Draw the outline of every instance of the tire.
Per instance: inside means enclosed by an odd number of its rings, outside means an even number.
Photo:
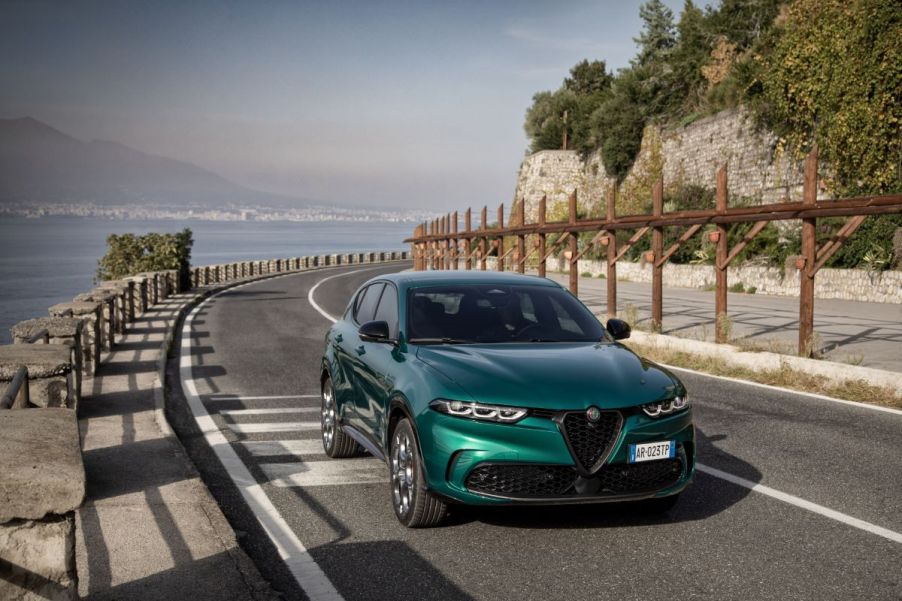
[[[342,431],[337,418],[337,410],[331,378],[327,376],[322,385],[321,396],[321,438],[326,455],[332,458],[346,458],[356,456],[360,451],[360,447],[354,440]]]
[[[437,526],[443,521],[447,510],[446,504],[427,490],[425,483],[425,475],[415,435],[409,419],[405,418],[398,422],[392,432],[389,454],[390,482],[390,499],[396,516],[403,525],[409,528],[424,528]]]
[[[673,509],[679,500],[680,494],[678,493],[670,496],[647,499],[640,502],[647,513],[652,514],[659,514],[666,513]]]

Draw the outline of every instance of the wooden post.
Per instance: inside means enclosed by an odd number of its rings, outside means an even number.
[[[546,277],[546,264],[545,260],[546,248],[546,233],[539,233],[538,258],[539,256],[538,273],[539,277]],[[544,226],[546,222],[546,212],[547,204],[546,197],[544,194],[539,204],[538,219],[538,223],[540,227]]]
[[[659,264],[658,259],[663,255],[663,227],[653,227],[652,253],[653,257],[652,300],[652,331],[661,332],[663,313],[662,304],[663,264]],[[663,175],[661,175],[653,186],[653,215],[660,218],[663,214]]]
[[[414,258],[414,271],[423,271],[422,243],[418,242],[414,244],[412,251]],[[414,234],[414,238],[419,238],[423,235],[423,231],[422,225],[418,225],[415,229]]]
[[[518,236],[517,257],[518,268],[517,271],[521,274],[525,272],[525,258],[526,252],[525,235],[522,234]],[[525,225],[525,198],[521,198],[518,208],[518,225],[521,227]]]
[[[487,265],[488,239],[485,235],[480,240],[479,244],[480,252],[480,270],[484,271],[487,269]],[[484,233],[487,228],[487,207],[483,206],[481,213],[481,228]]]
[[[497,240],[497,270],[504,272],[504,239],[502,235]],[[499,205],[498,212],[498,228],[501,229],[504,227],[504,205],[503,203]]]
[[[607,237],[607,314],[608,318],[616,317],[617,312],[617,283],[616,254],[617,250],[615,230],[607,230]],[[610,222],[615,221],[616,189],[615,184],[612,184],[607,194],[606,221]]]
[[[445,270],[449,269],[449,244],[448,246],[449,239],[446,237],[441,242],[441,249],[442,255],[441,264],[442,262],[441,268]],[[447,215],[442,217],[442,235],[447,236],[450,232],[450,216]]]
[[[727,319],[728,276],[726,263],[728,252],[728,228],[726,224],[716,224],[717,237],[715,261],[715,342],[724,343],[728,342]],[[727,210],[728,200],[728,185],[726,165],[722,165],[716,175],[716,211],[722,213]]]
[[[455,236],[452,238],[451,257],[451,269],[458,270],[459,246],[459,240],[456,236],[458,229],[458,214],[455,210],[452,215],[451,224],[451,233]]]
[[[816,240],[816,218],[802,219],[802,239],[801,243],[802,263],[799,270],[800,286],[800,306],[798,351],[801,356],[810,357],[816,349],[813,348],[814,292],[814,270],[817,249]],[[807,156],[804,165],[803,196],[802,203],[808,205],[815,205],[817,197],[817,170],[818,150],[816,145]]]
[[[578,251],[578,233],[572,230],[569,241],[569,246],[570,256],[568,260],[569,264],[569,289],[574,295],[578,295],[578,268],[576,258]],[[575,188],[569,198],[569,225],[575,225],[577,218],[577,193]]]
[[[471,244],[472,239],[468,237],[466,240],[467,245],[465,259],[465,270],[472,270]],[[471,220],[471,209],[468,207],[465,213],[465,230],[467,233],[471,232],[472,221]]]

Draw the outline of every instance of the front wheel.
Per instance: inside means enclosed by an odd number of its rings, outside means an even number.
[[[427,490],[417,442],[410,421],[405,417],[399,421],[393,431],[390,447],[391,500],[396,516],[401,523],[409,528],[430,527],[438,525],[445,517],[447,508],[443,502]]]
[[[337,419],[338,413],[331,378],[327,376],[322,385],[321,398],[321,429],[322,441],[325,452],[331,458],[345,458],[357,455],[360,449],[357,443],[350,437],[342,431]]]

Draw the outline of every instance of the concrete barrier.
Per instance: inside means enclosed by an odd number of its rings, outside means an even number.
[[[28,320],[15,324],[10,330],[14,344],[25,344],[33,335],[45,329],[49,335],[49,343],[63,345],[70,349],[70,360],[73,366],[73,385],[76,404],[81,397],[82,389],[82,378],[84,374],[82,336],[85,320],[74,317],[48,317]]]
[[[78,400],[74,388],[73,366],[71,362],[71,350],[64,345],[22,344],[0,345],[0,387],[4,387],[11,382],[20,366],[25,366],[28,371],[29,392],[31,405],[37,407],[58,407],[76,409]]]
[[[3,442],[3,452],[0,457],[0,599],[27,599],[74,600],[78,598],[75,558],[75,512],[85,498],[85,475],[80,448],[79,430],[75,412],[67,409],[45,409],[41,410],[0,410],[0,438]]]
[[[83,373],[92,377],[98,371],[100,358],[100,345],[101,331],[100,327],[101,315],[100,303],[90,301],[74,302],[62,303],[50,307],[48,311],[51,316],[58,317],[64,317],[71,316],[83,320],[82,338],[83,360]]]

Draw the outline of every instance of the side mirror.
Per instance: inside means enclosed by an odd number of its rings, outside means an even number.
[[[631,332],[631,328],[628,323],[620,319],[612,318],[607,321],[606,328],[610,335],[616,340],[621,340],[630,338]]]
[[[370,321],[361,325],[358,331],[359,336],[361,340],[372,342],[389,342],[389,336],[390,336],[388,324],[384,321]]]

